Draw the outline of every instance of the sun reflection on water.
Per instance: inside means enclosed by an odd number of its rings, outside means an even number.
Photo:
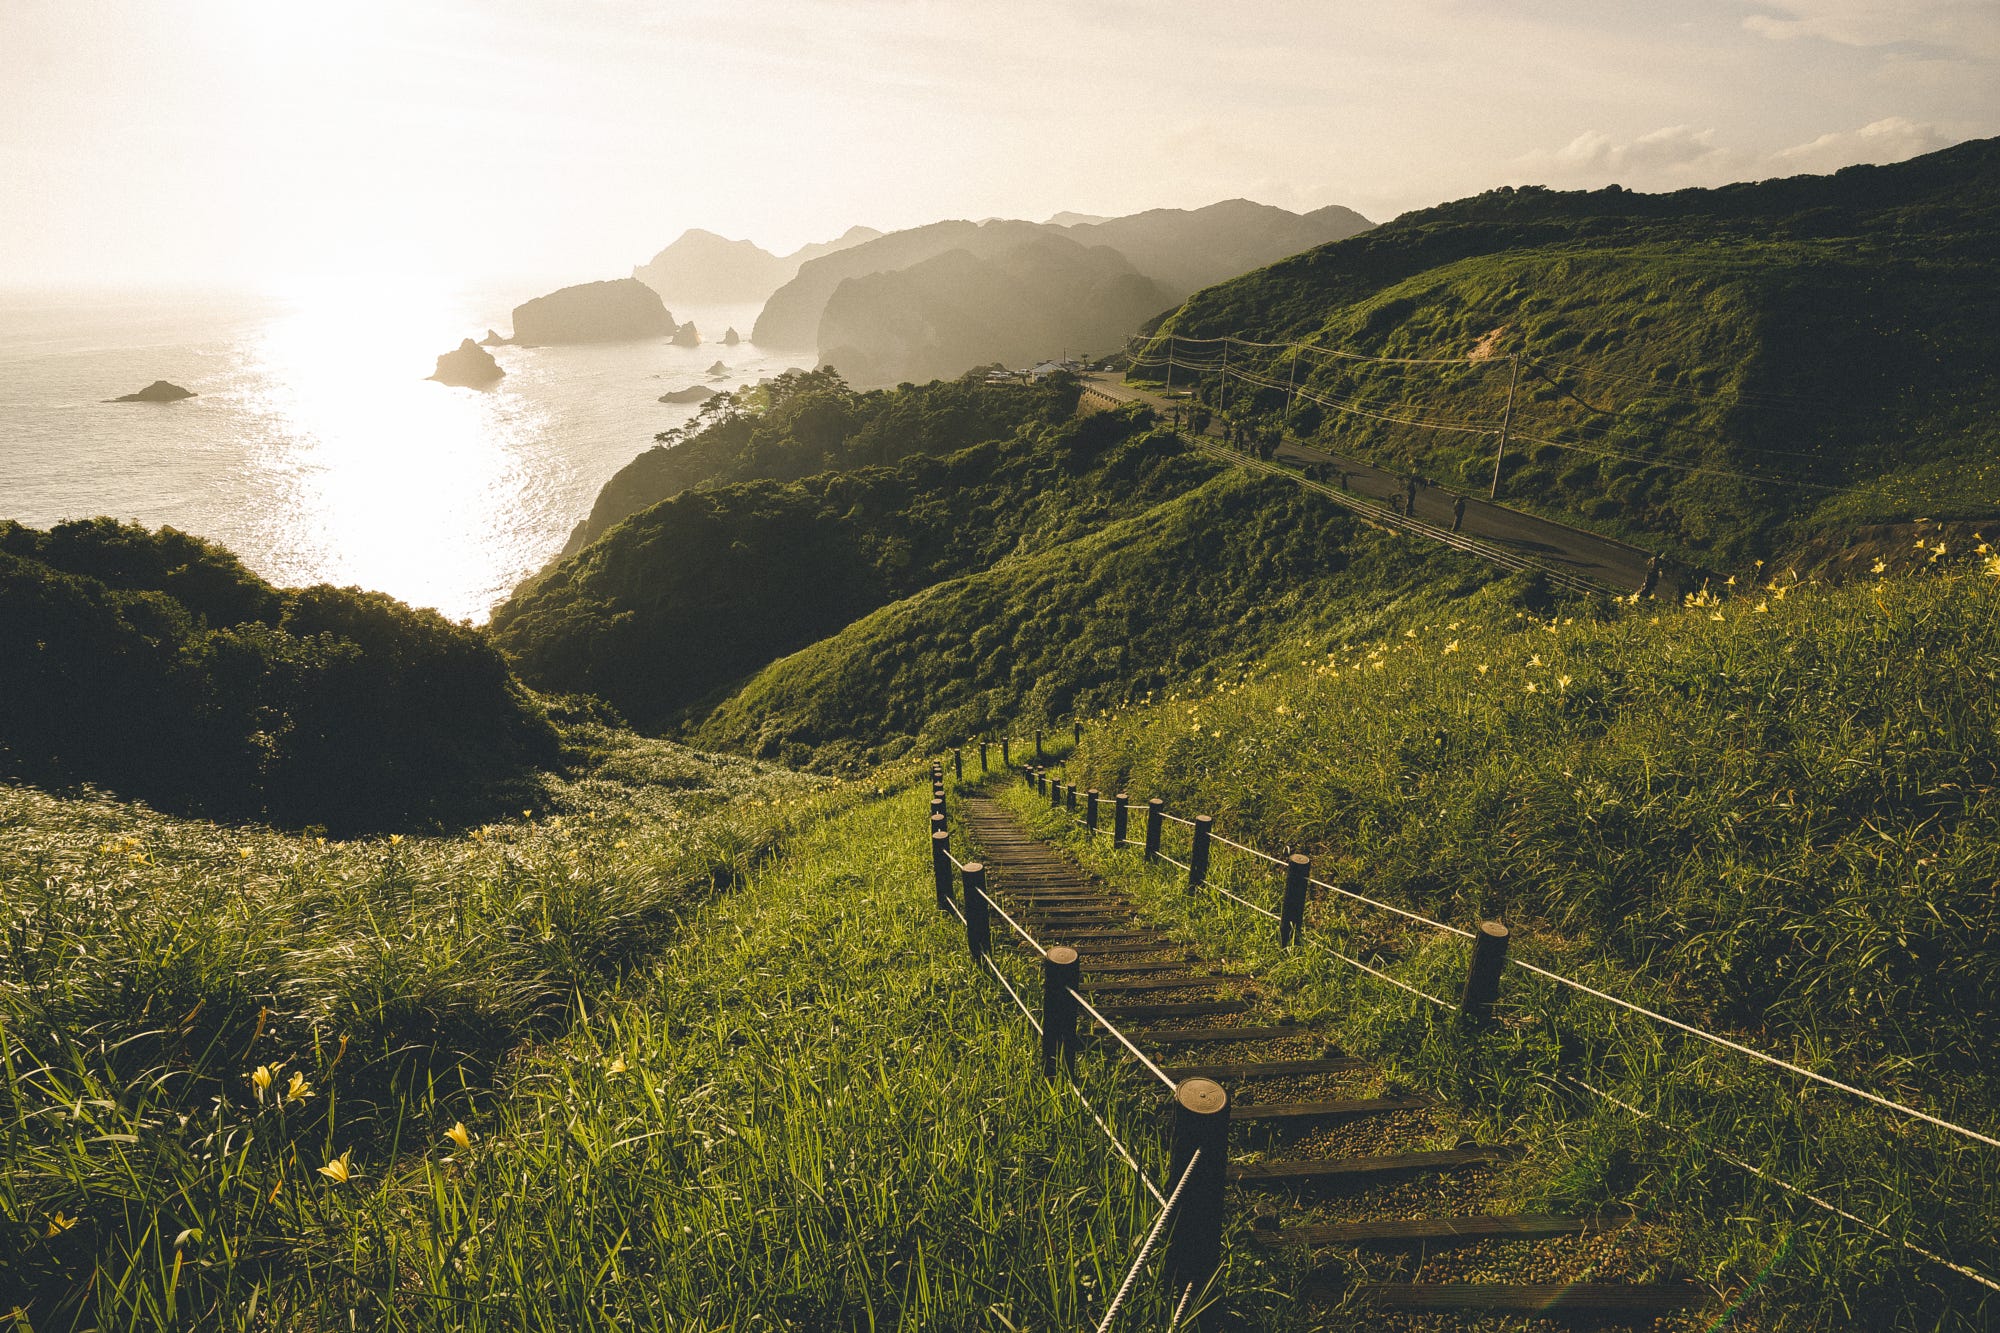
[[[459,327],[461,303],[452,293],[406,284],[393,289],[321,284],[287,294],[291,312],[268,325],[252,354],[244,405],[262,434],[250,456],[255,482],[268,496],[269,547],[280,583],[314,579],[391,590],[404,600],[462,616],[483,614],[466,596],[492,578],[490,545],[511,527],[534,480],[522,452],[540,429],[540,414],[506,385],[480,390],[442,385],[422,378],[457,338],[439,332]]]

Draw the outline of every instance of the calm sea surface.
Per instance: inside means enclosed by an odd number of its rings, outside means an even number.
[[[726,326],[749,330],[756,307],[674,309],[713,341],[692,350],[657,342],[492,350],[508,375],[491,391],[428,383],[437,355],[492,325],[507,333],[510,307],[540,291],[477,292],[364,291],[329,285],[280,297],[0,293],[0,516],[38,526],[95,514],[179,528],[223,543],[275,584],[354,584],[475,621],[557,551],[610,475],[697,409],[657,402],[660,393],[695,383],[737,388],[802,361],[718,342]],[[174,404],[107,404],[160,378],[200,395]],[[718,359],[729,368],[725,379],[705,373]]]

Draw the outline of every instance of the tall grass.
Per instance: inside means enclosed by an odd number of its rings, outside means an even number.
[[[1475,596],[1456,613],[1366,642],[1312,642],[1212,690],[1176,692],[1111,714],[1089,729],[1069,774],[1098,788],[1158,796],[1252,845],[1312,853],[1318,876],[1462,926],[1499,916],[1516,929],[1516,955],[1992,1134],[2000,1129],[1992,1036],[2000,971],[1999,794],[2000,568],[1985,554],[1952,572],[1830,589],[1775,582],[1731,598],[1537,622]],[[1993,1309],[1985,1292],[1896,1244],[1905,1239],[1999,1275],[2000,1154],[1696,1042],[1514,971],[1502,1038],[1468,1048],[1446,1017],[1319,952],[1277,957],[1265,960],[1291,973],[1357,1043],[1451,1088],[1499,1124],[1517,1118],[1563,1148],[1545,1166],[1547,1201],[1572,1206],[1628,1197],[1684,1220],[1691,1263],[1748,1281],[1782,1249],[1786,1258],[1761,1288],[1795,1327],[1835,1317],[1886,1327],[1973,1327]],[[1463,944],[1328,895],[1308,910],[1325,942],[1448,999],[1465,965]],[[1723,1163],[1717,1149],[1747,1160],[1881,1225],[1891,1240],[1842,1224]],[[1240,893],[1276,905],[1269,870],[1225,853],[1219,865]],[[1211,909],[1221,938],[1251,942],[1266,932],[1263,919],[1227,905]],[[1575,1087],[1579,1077],[1656,1117],[1646,1122]],[[1813,1225],[1790,1237],[1793,1212]]]

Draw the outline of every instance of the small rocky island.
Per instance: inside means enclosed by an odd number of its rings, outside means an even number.
[[[741,340],[737,330],[731,325],[726,330],[722,340],[724,346],[734,346],[739,344]]]
[[[727,377],[729,368],[719,359],[708,368],[706,373],[712,377]]]
[[[634,340],[677,335],[677,323],[651,287],[630,278],[570,286],[515,307],[512,314],[513,342],[520,345],[537,345]]]
[[[108,400],[115,403],[132,402],[164,403],[177,401],[197,396],[194,392],[163,380],[156,380],[144,389]]]
[[[506,374],[490,353],[470,338],[465,338],[457,348],[438,357],[435,371],[429,379],[445,384],[466,387],[481,387],[490,385]]]
[[[672,341],[674,345],[685,348],[693,348],[701,345],[702,340],[696,326],[692,320],[687,323],[679,326],[672,335]]]
[[[659,401],[663,403],[699,403],[716,396],[716,391],[703,385],[693,385],[682,389],[670,391],[660,396]]]

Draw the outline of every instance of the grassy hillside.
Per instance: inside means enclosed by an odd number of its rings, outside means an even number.
[[[562,555],[571,556],[631,515],[691,488],[754,480],[795,480],[824,471],[893,464],[916,454],[948,454],[977,443],[1011,437],[1025,426],[1053,424],[1071,415],[1078,395],[1074,383],[1050,380],[1034,385],[986,385],[978,375],[895,391],[856,392],[830,367],[815,371],[789,371],[759,385],[710,400],[690,426],[661,434],[659,444],[628,463],[601,489],[589,517],[575,529]]]
[[[975,446],[946,457],[917,455],[889,468],[824,473],[793,483],[756,482],[684,493],[631,518],[495,611],[492,630],[526,680],[540,688],[598,693],[642,725],[664,725],[717,690],[885,605],[1020,551],[1042,550],[1179,494],[1216,471],[1216,465],[1146,431],[1138,416],[1121,412],[1085,418],[1029,436]]]
[[[1065,543],[1027,551],[889,606],[768,667],[708,713],[693,732],[699,743],[822,766],[845,767],[1003,732],[1016,718],[1058,719],[1130,700],[1253,657],[1280,637],[1301,632],[1354,634],[1418,607],[1439,607],[1493,579],[1493,570],[1440,548],[1424,548],[1370,529],[1289,483],[1230,473],[1207,481],[1189,493]],[[983,518],[966,514],[968,537]],[[1157,437],[1143,447],[1170,447]]]
[[[1469,490],[1488,484],[1514,356],[1522,367],[1501,490],[1507,501],[1673,551],[1694,564],[1730,569],[1832,524],[2000,513],[2000,477],[1991,470],[2000,406],[2000,345],[2000,142],[1983,140],[1894,166],[1664,195],[1504,190],[1424,211],[1199,293],[1161,326],[1148,354],[1163,355],[1170,335],[1184,364],[1176,382],[1236,415],[1278,417],[1291,382],[1327,403],[1298,402],[1292,427],[1332,447]],[[1447,360],[1443,365],[1391,364],[1232,346],[1229,362],[1280,387],[1221,387],[1219,334],[1272,343],[1305,341],[1373,356]]]
[[[36,1329],[389,1327],[410,1329],[1082,1327],[1100,1316],[1156,1206],[1064,1087],[1035,1076],[1033,1035],[969,961],[958,925],[937,912],[915,841],[929,793],[902,776],[888,800],[827,791],[771,770],[651,745],[628,750],[560,817],[454,839],[335,844],[165,820],[130,807],[0,790],[0,862],[10,919],[0,973],[0,1305]],[[1152,1099],[1094,1056],[1080,1081],[1156,1179],[1166,1170]],[[1231,1308],[1260,1327],[1294,1328],[1268,1259],[1238,1244]],[[1165,1322],[1161,1295],[1147,1283],[1128,1306],[1134,1321]],[[779,830],[792,836],[783,854],[754,863],[745,854]],[[127,906],[116,916],[84,910],[86,897]]]
[[[384,1257],[317,1168],[345,1152],[373,1167],[426,1148],[457,1118],[473,1118],[509,1051],[558,1033],[675,938],[678,923],[786,831],[846,797],[819,782],[746,761],[718,759],[580,722],[572,738],[593,753],[588,769],[550,791],[552,814],[480,827],[458,837],[337,840],[176,819],[104,798],[65,799],[0,785],[0,1309],[24,1308],[34,1328],[195,1326],[238,1326],[299,1325],[301,1293],[349,1293],[344,1275]],[[278,1072],[267,1087],[251,1077],[262,1066]]]
[[[1873,579],[1834,589],[1777,582],[1716,603],[1631,610],[1612,620],[1519,618],[1476,597],[1379,635],[1295,640],[1240,676],[1114,711],[1090,726],[1064,778],[1215,816],[1217,829],[1258,847],[1306,851],[1321,878],[1452,923],[1506,919],[1520,956],[1991,1134],[2000,1128],[2000,1070],[1990,1040],[2000,986],[2000,746],[2000,557],[1947,554],[1931,574]],[[1623,1147],[1659,1208],[1689,1209],[1708,1226],[1750,1192],[1762,1217],[1793,1218],[1795,1202],[1732,1171],[1716,1152],[1736,1153],[1919,1244],[1991,1272],[2000,1260],[1985,1222],[1999,1199],[1989,1153],[1516,974],[1508,1057],[1482,1067],[1440,1048],[1428,1020],[1363,978],[1343,1013],[1359,1035],[1433,1071],[1449,1055],[1496,1113],[1589,1123]],[[1801,1328],[1840,1309],[1866,1327],[1977,1327],[1978,1289],[1854,1228],[1836,1228],[1797,1253],[1786,1280]],[[1433,993],[1449,993],[1465,965],[1459,943],[1317,892],[1307,911],[1334,946]],[[1671,1133],[1576,1092],[1543,1106],[1534,1076],[1583,1078],[1677,1127]],[[1277,888],[1267,867],[1225,856],[1226,885],[1270,906]],[[1263,937],[1266,922],[1219,906],[1236,938]],[[1564,1206],[1603,1201],[1590,1185]]]

